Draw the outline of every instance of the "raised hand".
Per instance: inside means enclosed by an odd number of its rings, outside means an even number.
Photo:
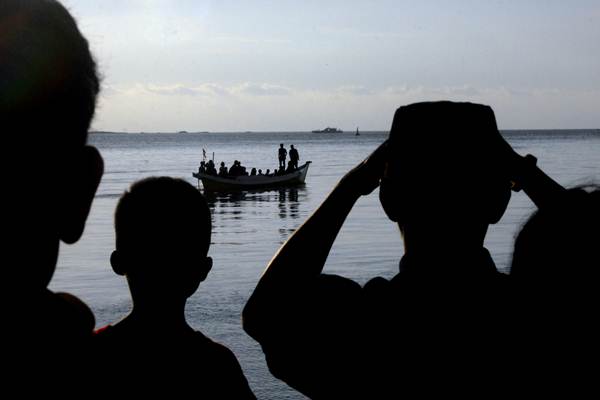
[[[383,175],[387,158],[388,146],[388,142],[386,141],[364,160],[346,174],[340,182],[340,186],[357,193],[361,195],[368,195],[378,186]]]

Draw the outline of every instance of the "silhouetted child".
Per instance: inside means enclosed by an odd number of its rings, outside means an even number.
[[[126,276],[133,302],[133,310],[126,318],[114,325],[110,325],[97,331],[95,340],[99,357],[111,365],[105,371],[122,371],[127,379],[114,383],[125,390],[153,394],[166,389],[171,393],[191,393],[201,398],[224,398],[229,399],[254,398],[236,358],[228,348],[209,339],[188,325],[184,313],[186,301],[205,279],[212,266],[212,259],[207,257],[211,236],[211,215],[205,199],[193,186],[183,180],[163,177],[145,179],[134,184],[120,199],[115,214],[116,249],[111,256],[111,264],[115,273]]]

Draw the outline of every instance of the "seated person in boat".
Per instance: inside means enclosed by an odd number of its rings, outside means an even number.
[[[252,168],[250,175],[251,176],[256,176],[257,172],[256,168]]]
[[[238,165],[240,169],[240,175],[243,176],[247,176],[249,175],[247,171],[246,172],[246,167],[243,166],[240,161],[238,161]]]
[[[209,160],[206,166],[206,173],[210,175],[217,175],[217,173],[213,160]]]
[[[221,162],[219,170],[219,176],[223,177],[227,177],[228,175],[228,171],[227,167],[226,167],[224,162]]]
[[[229,169],[228,175],[231,177],[235,177],[239,176],[238,160],[234,160],[234,161]]]
[[[270,169],[267,169],[265,175],[266,176],[271,176]]]
[[[262,176],[263,175],[262,170],[263,169],[258,169],[258,171],[257,175]]]
[[[297,169],[294,166],[294,164],[292,160],[288,161],[287,169],[285,170],[285,174],[294,172]]]
[[[136,182],[120,199],[115,214],[116,249],[111,256],[111,264],[114,271],[127,279],[133,302],[133,308],[129,315],[115,324],[97,330],[93,342],[99,365],[99,381],[109,390],[113,389],[145,395],[150,391],[168,390],[177,397],[193,393],[203,398],[255,399],[236,357],[227,347],[210,339],[189,325],[185,317],[186,301],[206,278],[212,267],[212,259],[207,256],[211,237],[211,214],[206,201],[200,192],[184,180],[167,177],[153,177]]]

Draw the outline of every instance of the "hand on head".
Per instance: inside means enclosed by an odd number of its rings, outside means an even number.
[[[351,190],[356,191],[361,195],[369,195],[374,189],[378,187],[384,171],[387,158],[388,141],[387,140],[382,144],[372,153],[343,177],[340,184]]]

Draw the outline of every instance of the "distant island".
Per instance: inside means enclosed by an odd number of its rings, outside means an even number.
[[[312,133],[343,133],[343,131],[339,129],[330,127],[326,127],[325,129],[321,130],[313,130]]]

